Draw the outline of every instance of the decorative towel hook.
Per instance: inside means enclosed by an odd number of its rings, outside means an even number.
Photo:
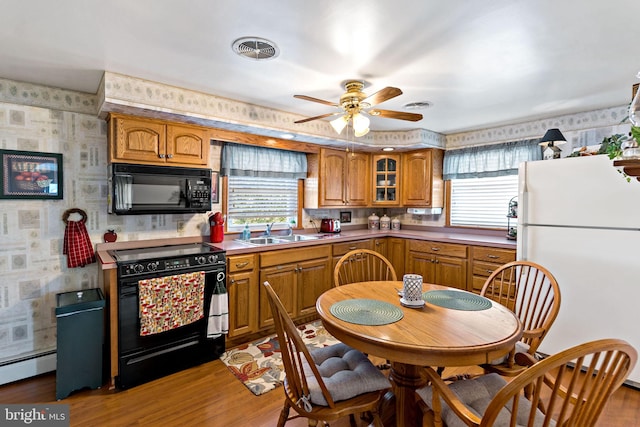
[[[66,224],[68,223],[68,219],[71,214],[76,213],[82,216],[81,222],[86,223],[87,218],[88,218],[86,213],[84,210],[77,208],[72,208],[65,211],[62,217],[62,221]]]

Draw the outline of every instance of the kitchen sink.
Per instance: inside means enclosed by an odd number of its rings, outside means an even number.
[[[296,235],[292,235],[290,236],[278,236],[277,239],[282,241],[291,242],[305,241],[310,240],[315,240],[320,238],[318,236]]]
[[[295,242],[320,239],[318,236],[296,235],[291,235],[289,236],[263,236],[251,238],[247,240],[237,239],[238,242],[253,245],[264,245],[279,244]]]
[[[251,238],[247,240],[239,240],[240,242],[257,245],[265,245],[270,244],[279,243],[275,237],[272,237],[267,236],[263,237],[257,237]]]

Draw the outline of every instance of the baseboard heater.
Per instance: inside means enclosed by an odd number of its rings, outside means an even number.
[[[629,379],[628,379],[623,382],[623,386],[627,386],[636,390],[640,391],[640,383],[634,381]],[[545,359],[543,358],[549,357],[549,355],[544,353],[536,352],[536,356],[540,359]],[[570,368],[575,369],[575,363],[571,362],[567,363],[567,364]],[[586,370],[587,370],[585,366],[581,366],[580,369],[582,372],[586,372]]]
[[[16,359],[0,364],[0,385],[6,384],[35,376],[54,371],[56,370],[56,350],[25,357],[20,359]]]

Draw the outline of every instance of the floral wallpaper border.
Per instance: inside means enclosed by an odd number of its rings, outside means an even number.
[[[143,110],[165,117],[172,115],[187,117],[193,122],[226,129],[268,136],[279,137],[282,132],[292,132],[299,136],[297,140],[331,146],[342,146],[349,140],[337,138],[330,125],[323,121],[315,121],[297,125],[292,123],[302,116],[159,83],[106,71],[103,76],[98,92],[94,95],[0,78],[0,102],[4,102],[100,116],[104,118],[109,111],[132,112]],[[355,145],[404,148],[432,147],[450,149],[521,139],[541,137],[548,128],[557,127],[564,132],[618,125],[627,116],[627,106],[617,106],[603,109],[542,119],[472,131],[446,135],[425,129],[417,129],[406,131],[373,131],[356,141]]]

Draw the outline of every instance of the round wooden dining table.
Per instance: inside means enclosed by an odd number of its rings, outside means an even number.
[[[441,367],[472,366],[490,362],[508,353],[522,336],[522,326],[515,314],[505,307],[493,301],[482,301],[487,305],[481,309],[460,309],[448,308],[428,302],[420,308],[410,308],[401,304],[398,292],[404,286],[402,281],[378,281],[353,283],[333,288],[323,293],[316,302],[316,309],[327,332],[346,344],[365,353],[386,359],[391,362],[390,378],[394,386],[395,410],[396,425],[400,427],[418,425],[418,410],[414,390],[426,384],[423,366]],[[399,307],[402,311],[400,319],[387,324],[377,325],[361,324],[343,320],[332,314],[331,307],[335,304],[357,299],[381,301]],[[423,292],[442,290],[460,291],[462,295],[478,301],[480,297],[455,288],[423,283]],[[397,308],[391,307],[397,315]]]

